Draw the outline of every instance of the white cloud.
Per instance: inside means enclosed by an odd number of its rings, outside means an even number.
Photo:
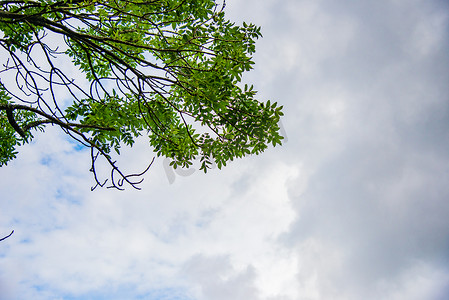
[[[194,283],[198,284],[199,288],[197,294],[198,299],[215,299],[219,300],[230,299],[242,300],[247,299],[258,299],[258,293],[253,283],[255,276],[255,270],[250,266],[240,272],[235,272],[227,256],[209,257],[195,256],[184,265],[183,271],[188,278]]]

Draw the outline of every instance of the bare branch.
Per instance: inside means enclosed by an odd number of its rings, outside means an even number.
[[[0,239],[0,241],[2,241],[10,237],[14,232],[14,230],[12,230],[12,232],[8,235]]]

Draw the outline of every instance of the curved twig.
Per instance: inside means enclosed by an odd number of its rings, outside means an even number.
[[[8,235],[0,239],[0,241],[2,241],[10,237],[14,232],[14,230],[12,230],[12,232]]]

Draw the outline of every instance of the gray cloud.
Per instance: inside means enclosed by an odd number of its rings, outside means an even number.
[[[300,282],[316,274],[321,297],[337,299],[393,299],[401,288],[409,273],[419,276],[419,266],[425,264],[430,270],[422,271],[423,278],[439,271],[431,291],[422,297],[432,299],[448,284],[449,260],[448,182],[449,178],[449,117],[448,26],[448,15],[441,2],[394,3],[382,2],[338,3],[338,7],[322,0],[319,12],[330,18],[328,22],[337,26],[346,18],[352,26],[352,33],[342,53],[336,56],[322,52],[318,59],[319,73],[311,72],[312,78],[304,84],[289,87],[289,91],[298,97],[286,104],[292,109],[292,104],[297,103],[294,112],[288,113],[290,128],[300,128],[289,135],[289,141],[297,151],[291,158],[301,161],[312,170],[306,189],[290,184],[289,192],[299,217],[282,240],[299,250],[299,255],[311,256],[317,263],[307,263],[309,270],[300,267]],[[317,40],[301,37],[302,43],[311,44]],[[287,28],[286,37],[292,33]]]

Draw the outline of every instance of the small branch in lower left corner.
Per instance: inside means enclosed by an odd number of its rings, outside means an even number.
[[[12,231],[9,235],[4,237],[0,239],[0,241],[2,241],[6,239],[11,236],[14,232],[14,230],[12,230]]]

